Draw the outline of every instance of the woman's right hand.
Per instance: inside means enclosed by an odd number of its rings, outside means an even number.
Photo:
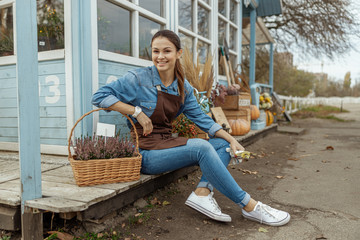
[[[143,135],[145,136],[149,135],[153,131],[153,127],[151,119],[145,114],[142,112],[137,116],[137,120],[139,123],[143,128]]]

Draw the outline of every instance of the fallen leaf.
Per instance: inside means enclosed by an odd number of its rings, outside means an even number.
[[[171,203],[165,200],[166,201],[163,201],[162,205],[164,206],[168,205],[172,204]]]
[[[296,161],[300,160],[297,158],[288,158],[288,160]]]
[[[334,150],[334,147],[330,146],[328,146],[327,145],[326,150]]]
[[[137,213],[133,216],[138,217],[139,217],[143,215],[143,213]]]
[[[122,227],[123,228],[127,225],[124,223],[121,225]]]
[[[268,231],[268,230],[262,227],[261,227],[257,230],[260,232],[262,232],[267,233]]]
[[[154,205],[159,203],[159,202],[157,198],[152,199],[150,202],[153,206]]]
[[[328,238],[324,237],[324,235],[320,235],[316,237],[316,240],[324,240]]]
[[[284,179],[286,177],[284,176],[279,176],[281,175],[275,177],[278,179]]]
[[[56,234],[57,238],[57,239],[62,240],[73,240],[74,238],[75,237],[71,235],[63,232],[53,231],[49,231],[48,233],[52,235],[55,234]]]
[[[259,172],[257,171],[252,171],[240,168],[238,170],[243,172],[243,174],[246,174],[255,175]]]

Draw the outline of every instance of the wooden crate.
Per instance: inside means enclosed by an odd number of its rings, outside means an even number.
[[[220,107],[224,110],[238,110],[244,108],[250,108],[251,100],[251,95],[248,93],[241,93],[238,95],[229,95],[225,96],[225,102],[223,103],[222,104],[219,100],[219,107]]]
[[[223,111],[225,115],[228,120],[233,119],[233,120],[242,119],[246,120],[250,122],[251,120],[251,118],[250,109],[244,108],[237,110],[223,110]]]

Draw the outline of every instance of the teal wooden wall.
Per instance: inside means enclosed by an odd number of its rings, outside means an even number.
[[[55,60],[51,61],[39,62],[39,75],[40,115],[40,130],[41,144],[56,145],[67,145],[66,116],[66,110],[65,71],[64,60]],[[16,68],[15,65],[8,65],[4,66],[0,66],[0,142],[18,142],[18,121],[17,117],[18,113],[17,106]]]
[[[111,61],[99,60],[99,87],[103,86],[108,83],[115,80],[124,75],[130,70],[137,68],[137,66],[130,65],[112,62]],[[126,124],[126,118],[122,116],[122,115],[118,113],[113,111],[108,113],[102,110],[99,115],[99,122],[112,124],[116,124],[116,132],[120,129],[120,133],[122,136],[126,136],[129,134],[129,130]]]

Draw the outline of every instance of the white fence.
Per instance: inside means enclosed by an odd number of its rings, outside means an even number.
[[[341,108],[342,108],[343,104],[350,103],[360,103],[360,97],[354,98],[356,97],[326,97],[328,98],[322,97],[297,97],[278,95],[278,96],[282,102],[282,105],[286,107],[285,108],[286,112],[291,113],[293,113],[299,110],[304,107],[308,106],[317,105],[326,105],[335,106]]]

